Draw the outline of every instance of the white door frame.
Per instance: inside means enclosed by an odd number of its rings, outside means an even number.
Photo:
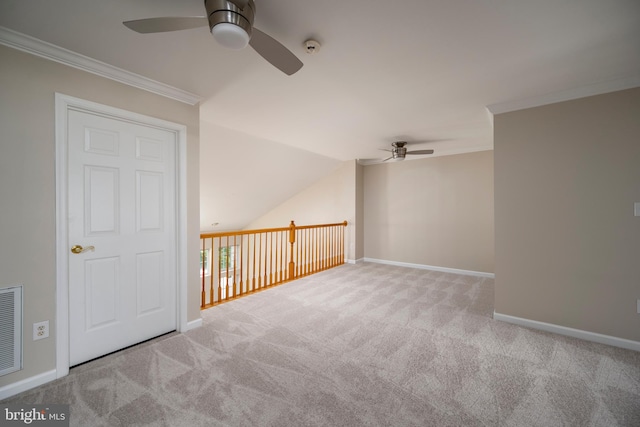
[[[69,271],[68,264],[69,256],[68,227],[67,178],[68,162],[67,158],[68,132],[68,113],[71,109],[128,121],[138,124],[157,127],[176,134],[176,236],[177,244],[176,257],[177,275],[176,279],[177,287],[176,303],[177,327],[180,332],[188,330],[187,311],[187,190],[186,182],[187,170],[186,154],[187,150],[187,130],[186,126],[61,94],[55,93],[55,109],[56,187],[56,362],[56,379],[69,374]]]

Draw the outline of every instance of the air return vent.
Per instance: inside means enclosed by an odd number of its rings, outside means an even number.
[[[0,376],[5,375],[22,369],[22,286],[12,286],[14,287],[0,288]]]

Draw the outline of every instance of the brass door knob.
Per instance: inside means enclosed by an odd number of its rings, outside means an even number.
[[[96,248],[93,246],[89,246],[85,248],[84,248],[80,245],[75,245],[71,248],[71,252],[75,254],[79,254],[84,252],[87,251],[92,251]]]

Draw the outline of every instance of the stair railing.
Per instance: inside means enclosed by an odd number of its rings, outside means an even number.
[[[292,220],[288,227],[201,234],[200,272],[201,276],[201,309],[207,308],[305,276],[344,264],[345,260],[344,241],[344,230],[347,225],[347,220],[341,223],[298,226]]]

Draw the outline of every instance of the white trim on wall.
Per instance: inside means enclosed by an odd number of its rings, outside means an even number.
[[[486,107],[489,112],[493,115],[551,104],[597,95],[623,90],[640,87],[640,74],[614,80],[601,82],[594,84],[573,89],[520,100],[516,100],[493,104]]]
[[[4,27],[0,26],[0,44],[75,68],[112,80],[191,105],[196,105],[202,100],[200,96],[122,69],[29,36]]]
[[[61,94],[55,93],[56,163],[56,331],[56,378],[66,376],[69,372],[69,352],[68,247],[67,237],[68,233],[67,220],[68,216],[67,203],[67,129],[69,109],[81,110],[127,120],[132,122],[160,128],[176,133],[176,178],[177,182],[176,189],[177,216],[176,221],[177,261],[177,331],[182,332],[198,327],[201,323],[196,321],[188,322],[188,293],[186,216],[187,208],[187,162],[186,158],[187,128],[183,125]]]
[[[366,258],[361,259],[365,262],[369,262],[390,265],[413,268],[430,270],[457,274],[491,278],[495,278],[495,274],[493,273],[475,271],[435,266],[402,262],[383,260],[364,257]]]
[[[640,342],[625,339],[567,327],[508,315],[498,313],[494,311],[493,319],[496,320],[534,329],[545,331],[571,337],[608,345],[636,351],[640,351]]]
[[[185,328],[179,331],[181,332],[187,332],[187,331],[201,327],[203,323],[203,319],[202,318],[198,318],[198,319],[186,323],[186,328]]]
[[[2,400],[10,397],[52,381],[57,378],[55,369],[54,369],[10,384],[0,387],[0,400]]]

